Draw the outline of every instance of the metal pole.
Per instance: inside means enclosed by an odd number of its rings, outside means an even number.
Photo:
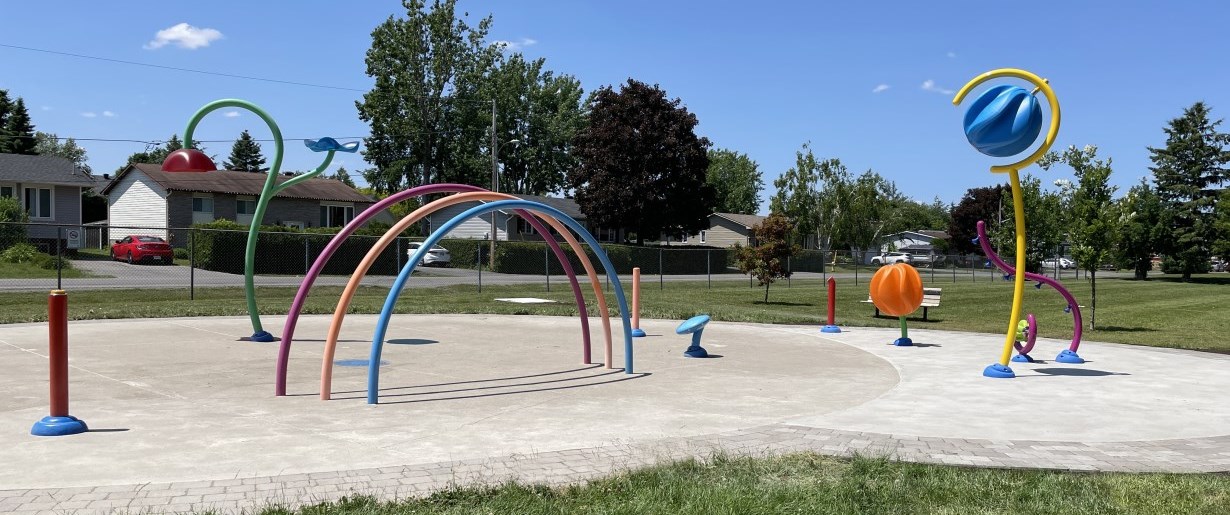
[[[190,300],[195,300],[194,290],[195,280],[194,282],[195,262],[195,229],[189,229],[189,248],[190,280]]]
[[[491,183],[491,192],[498,192],[499,183],[498,185],[497,136],[496,115],[497,117],[496,102],[493,98],[492,103],[491,149],[492,172]],[[490,257],[491,262],[490,266],[494,269],[495,248],[496,231],[497,229],[496,222],[496,212],[488,213],[491,218],[490,233],[491,240],[490,243]]]
[[[712,290],[712,284],[711,261],[711,250],[707,250],[706,253],[707,277],[708,281],[708,288]]]
[[[476,263],[478,271],[478,292],[481,293],[482,283],[482,264],[481,253],[482,247],[478,246],[476,252]]]
[[[401,252],[401,244],[400,246],[401,238],[397,237],[394,242],[395,244],[395,270],[400,271],[402,267],[400,262]]]
[[[63,227],[57,227],[57,238],[56,242],[57,266],[56,290],[62,290],[62,254],[61,241],[63,237]]]
[[[304,273],[305,275],[310,268],[310,252],[308,236],[307,234],[303,234],[304,254]]]
[[[660,290],[664,289],[663,274],[664,270],[663,269],[663,250],[660,246],[659,251],[659,274]]]
[[[792,265],[791,256],[788,256],[787,261],[787,273],[788,271],[787,280],[787,287],[790,288],[791,286]]]
[[[547,292],[550,292],[550,273],[549,269],[550,265],[549,248],[544,242],[544,267],[546,282],[546,288]]]

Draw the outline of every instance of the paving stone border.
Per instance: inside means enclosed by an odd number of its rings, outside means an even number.
[[[888,456],[904,461],[983,467],[1122,472],[1230,472],[1230,435],[1195,439],[1097,443],[940,438],[845,431],[786,424],[773,424],[723,433],[521,455],[387,467],[219,480],[32,490],[0,490],[0,513],[25,515],[46,513],[95,514],[124,513],[177,513],[212,509],[222,513],[245,513],[271,505],[295,506],[333,500],[349,495],[370,495],[383,499],[397,499],[423,495],[455,485],[495,484],[509,480],[554,485],[571,484],[644,466],[694,457],[707,458],[719,453],[737,456],[758,456],[810,451],[835,456],[865,455]]]

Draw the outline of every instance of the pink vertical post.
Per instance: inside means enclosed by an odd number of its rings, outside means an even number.
[[[630,334],[634,337],[643,337],[647,335],[639,326],[640,317],[639,313],[640,309],[640,279],[641,275],[639,267],[634,267],[632,274],[632,318],[631,323],[632,329]]]

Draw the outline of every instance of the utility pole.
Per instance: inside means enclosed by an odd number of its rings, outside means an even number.
[[[491,192],[498,192],[498,160],[497,156],[498,150],[497,146],[496,101],[492,99],[491,153],[492,166]],[[497,228],[495,212],[489,212],[487,216],[491,216],[489,265],[490,269],[494,270],[496,232]]]

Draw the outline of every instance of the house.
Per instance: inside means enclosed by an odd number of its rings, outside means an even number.
[[[905,231],[884,236],[881,240],[880,252],[884,253],[892,251],[923,255],[930,255],[936,253],[935,244],[937,240],[947,240],[951,237],[944,231],[932,230],[919,230],[915,231]]]
[[[267,174],[231,171],[193,172],[162,172],[160,164],[132,164],[120,172],[101,192],[108,200],[109,238],[118,239],[131,234],[165,234],[176,245],[184,243],[174,240],[168,230],[225,218],[247,226],[252,223],[257,200],[267,179]],[[373,199],[336,180],[313,178],[281,191],[270,201],[264,215],[264,224],[300,227],[340,227],[374,203]],[[289,180],[291,175],[277,177],[279,183]]]
[[[512,210],[498,210],[465,221],[447,234],[444,238],[477,239],[490,239],[493,215],[495,219],[496,231],[496,239],[500,241],[543,241],[543,237],[534,230],[532,226]],[[573,199],[532,195],[515,194],[519,199],[537,202],[555,208],[584,225],[599,242],[621,242],[624,231],[591,227],[586,222],[587,218]],[[425,234],[430,234],[456,216],[480,204],[480,202],[466,202],[452,205],[429,214],[426,220]]]
[[[684,238],[681,243],[687,245],[699,245],[715,247],[729,247],[737,244],[745,246],[754,245],[751,230],[768,217],[758,215],[723,213],[714,213],[709,216],[709,228]]]
[[[0,196],[16,198],[26,209],[31,225],[27,226],[27,233],[32,243],[45,250],[54,250],[59,232],[59,227],[82,224],[82,192],[94,187],[94,178],[78,169],[72,161],[57,156],[0,154]]]

